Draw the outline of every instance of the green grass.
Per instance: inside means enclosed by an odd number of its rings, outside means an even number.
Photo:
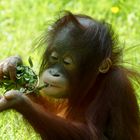
[[[18,54],[24,59],[22,60],[27,64],[28,57],[31,56],[35,65],[34,69],[38,72],[39,62],[38,52],[33,52],[31,47],[36,38],[41,35],[44,30],[47,29],[48,25],[54,21],[58,16],[59,18],[60,11],[69,10],[75,13],[79,13],[86,14],[95,18],[101,20],[105,19],[107,22],[111,23],[114,28],[120,39],[121,45],[125,44],[126,49],[132,48],[124,52],[124,57],[126,61],[130,63],[139,67],[140,61],[140,15],[140,0],[128,0],[130,1],[122,0],[99,0],[101,1],[93,0],[47,0],[0,0],[0,60],[12,55],[16,55]],[[39,140],[39,137],[30,126],[29,124],[25,123],[21,115],[12,111],[7,111],[9,112],[0,113],[0,140]],[[111,9],[114,7],[117,7],[118,9],[117,13],[113,13]]]

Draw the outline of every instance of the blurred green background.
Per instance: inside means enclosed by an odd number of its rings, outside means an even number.
[[[86,14],[100,20],[104,20],[110,23],[119,37],[120,42],[120,46],[124,47],[124,61],[132,67],[138,70],[140,66],[140,11],[140,0],[0,0],[0,60],[12,55],[20,55],[25,63],[26,65],[28,60],[29,56],[31,56],[34,64],[34,70],[38,72],[39,62],[40,64],[39,57],[41,55],[40,51],[33,51],[32,47],[35,43],[36,40],[51,23],[61,15],[61,11],[68,10],[74,13],[79,13]],[[11,111],[0,113],[0,140],[40,140],[39,136],[35,133],[33,129],[23,119],[22,115]],[[138,96],[140,93],[138,89],[137,89]]]

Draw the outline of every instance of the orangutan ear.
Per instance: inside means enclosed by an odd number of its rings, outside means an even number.
[[[112,62],[110,58],[107,58],[104,60],[103,61],[99,67],[99,72],[102,73],[107,73],[109,70],[112,64]]]

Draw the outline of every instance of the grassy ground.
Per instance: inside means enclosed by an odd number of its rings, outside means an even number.
[[[140,23],[139,25],[140,19],[140,0],[128,0],[130,1],[122,0],[98,0],[100,1],[94,0],[56,0],[0,0],[0,59],[3,59],[9,56],[19,54],[23,59],[26,65],[29,56],[31,56],[35,65],[34,70],[38,71],[39,62],[39,58],[38,56],[39,52],[33,52],[31,47],[34,41],[48,26],[51,23],[58,17],[59,17],[60,11],[69,10],[75,13],[81,13],[86,14],[95,18],[101,20],[105,19],[107,22],[111,23],[114,28],[120,39],[121,45],[125,44],[126,48],[124,53],[124,57],[126,61],[134,65],[139,66],[140,62]],[[39,135],[35,134],[31,127],[24,121],[21,115],[12,111],[8,111],[10,112],[5,112],[0,114],[0,140],[40,140]],[[131,49],[126,50],[130,47]]]

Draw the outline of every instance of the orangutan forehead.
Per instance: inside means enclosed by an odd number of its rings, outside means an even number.
[[[58,32],[55,36],[53,43],[53,47],[57,48],[61,48],[62,46],[63,49],[67,48],[71,48],[73,43],[75,40],[74,41],[74,36],[72,34],[72,28],[69,26],[63,28],[59,31]]]
[[[73,21],[72,23],[72,21],[67,24],[63,26],[57,31],[53,40],[53,48],[55,48],[62,51],[62,52],[67,50],[71,51],[69,50],[77,49],[74,47],[78,40],[80,40],[80,39],[84,33],[85,33],[89,26],[94,26],[94,20],[82,17],[76,17],[76,18],[79,23],[79,25],[74,23]],[[63,48],[64,49],[59,49],[59,48]]]

